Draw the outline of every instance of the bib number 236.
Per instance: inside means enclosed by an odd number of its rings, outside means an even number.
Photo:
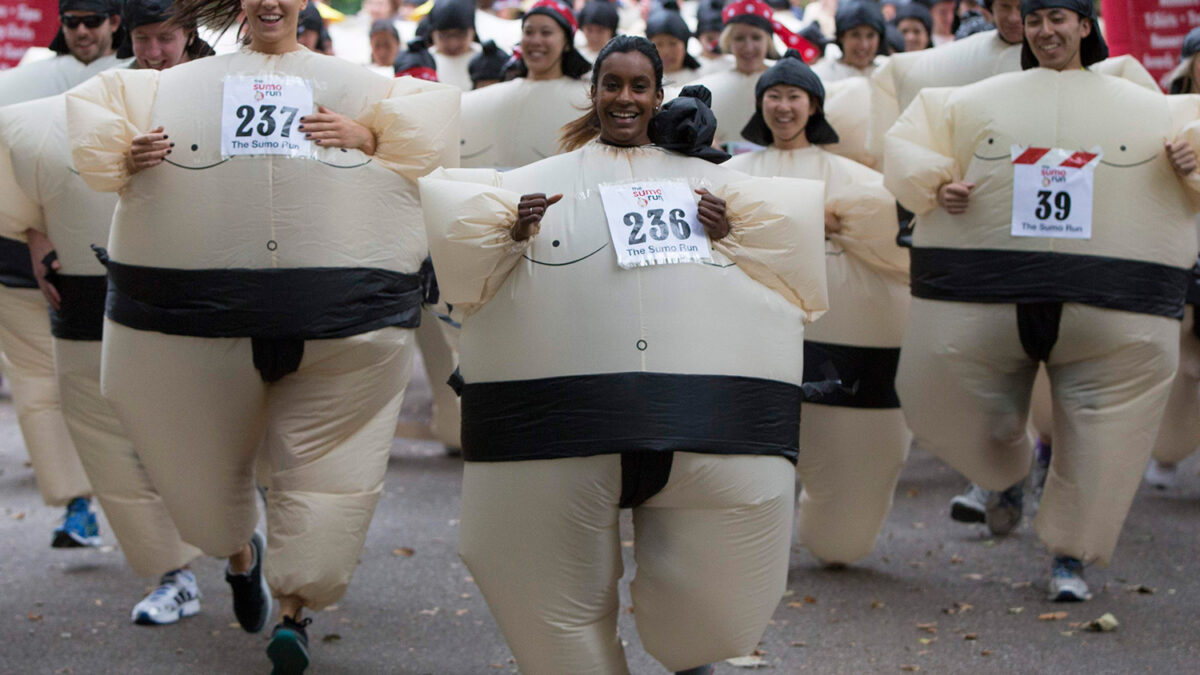
[[[707,237],[698,221],[696,201],[688,184],[681,181],[657,181],[636,184],[600,185],[600,192],[619,267],[626,269],[643,266],[687,262],[711,262],[711,251]]]
[[[297,128],[300,119],[313,112],[313,92],[311,83],[300,78],[270,75],[258,76],[227,76],[224,82],[222,113],[222,152],[224,156],[261,155],[310,156],[313,146]]]

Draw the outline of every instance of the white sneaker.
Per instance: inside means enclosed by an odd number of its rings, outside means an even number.
[[[190,570],[181,569],[167,573],[161,578],[159,586],[133,608],[131,620],[137,625],[163,625],[177,623],[180,619],[198,614],[200,610],[200,594],[194,574]]]
[[[1054,557],[1049,586],[1049,600],[1056,602],[1080,602],[1088,600],[1092,597],[1087,584],[1082,577],[1083,565],[1078,559],[1062,556]]]
[[[987,521],[986,504],[991,493],[972,482],[963,493],[954,497],[951,502],[951,519],[958,522],[969,523],[982,523]]]
[[[1178,469],[1177,465],[1161,463],[1151,458],[1144,475],[1145,481],[1158,490],[1166,490],[1174,487],[1177,477]]]

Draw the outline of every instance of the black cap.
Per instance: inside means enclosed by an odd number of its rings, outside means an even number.
[[[324,28],[324,23],[315,2],[310,2],[299,12],[297,35],[303,34],[308,31],[319,32]]]
[[[122,12],[122,24],[130,31],[141,26],[163,22],[173,18],[173,0],[126,0]]]
[[[813,145],[838,143],[839,138],[836,132],[828,122],[823,111],[825,91],[820,79],[804,62],[799,52],[790,49],[782,58],[761,75],[755,86],[756,111],[741,133],[744,138],[759,145],[770,145],[773,141],[773,135],[766,123],[762,113],[762,101],[767,90],[776,85],[789,85],[801,88],[817,101],[818,109],[816,113],[810,116],[805,128],[807,140]]]
[[[475,28],[475,4],[469,0],[437,0],[429,13],[430,28],[434,31],[447,30],[466,30]]]
[[[97,14],[114,15],[121,14],[121,0],[59,0],[58,5],[60,15],[64,14],[69,11],[84,11]]]
[[[697,23],[696,34],[707,32],[720,32],[723,27],[722,9],[724,4],[722,0],[701,0],[697,10]]]
[[[483,43],[481,52],[471,59],[468,65],[469,76],[473,83],[485,80],[502,80],[505,67],[510,57],[508,53],[498,47],[492,39]]]
[[[59,0],[59,10],[60,16],[69,11],[82,11],[110,16],[121,14],[122,6],[121,0]],[[118,51],[117,58],[127,58],[132,56],[132,51],[126,39],[127,29],[122,22],[113,35],[112,44]],[[67,45],[62,26],[60,26],[48,48],[59,55],[65,55],[70,51]]]
[[[899,26],[899,22],[903,19],[915,19],[921,22],[924,26],[928,34],[932,35],[933,26],[933,22],[931,13],[925,5],[918,2],[908,2],[907,4],[901,5],[897,8],[895,16],[892,21],[893,25]]]
[[[408,75],[416,78],[437,81],[436,70],[436,62],[432,54],[428,51],[426,42],[420,38],[409,41],[406,50],[399,53],[394,63],[394,72],[397,77]]]
[[[368,35],[369,37],[382,32],[386,32],[392,34],[398,42],[400,38],[395,25],[391,19],[384,18],[373,21],[370,27]]]
[[[828,44],[832,42],[822,31],[818,22],[812,21],[799,31],[797,34],[816,47],[819,52],[820,56],[824,56],[825,50]]]
[[[872,28],[880,35],[881,39],[886,36],[886,21],[879,6],[871,0],[854,0],[839,7],[835,15],[836,35],[839,37],[846,32],[860,26],[866,26]]]
[[[1023,18],[1039,10],[1056,8],[1073,11],[1083,18],[1091,19],[1092,32],[1082,40],[1079,48],[1082,65],[1086,67],[1108,58],[1108,48],[1100,29],[1091,0],[1022,0],[1021,13]],[[1022,69],[1030,69],[1039,65],[1030,47],[1027,39],[1023,39],[1021,58]]]
[[[609,29],[615,33],[619,23],[619,17],[616,5],[608,0],[589,0],[577,14],[577,20],[580,26],[594,24]]]
[[[1184,40],[1181,50],[1181,62],[1189,58],[1200,51],[1200,26],[1190,30]]]

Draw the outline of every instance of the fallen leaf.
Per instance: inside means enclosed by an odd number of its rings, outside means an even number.
[[[978,635],[974,633],[966,633],[963,638],[968,641],[974,641],[978,639]]]
[[[960,564],[964,562],[963,556],[957,554],[951,555],[950,562],[952,564]]]
[[[1056,621],[1064,619],[1070,614],[1065,611],[1058,611],[1047,613],[1039,614],[1037,618],[1040,621]]]
[[[919,494],[919,489],[915,488],[911,488],[907,490],[907,496],[910,498],[916,498]]]
[[[993,654],[993,651],[989,649],[985,649],[981,650],[980,655],[985,657]]]
[[[1113,614],[1109,613],[1105,613],[1100,617],[1087,623],[1083,628],[1088,631],[1095,632],[1110,632],[1116,630],[1119,626],[1119,622]]]
[[[412,557],[415,553],[414,549],[406,547],[402,547],[400,548],[395,548],[393,551],[393,555],[399,557]]]
[[[621,543],[622,547],[627,548],[632,548],[634,545],[634,541],[630,540],[626,541],[622,541]]]
[[[870,605],[872,610],[877,610],[886,607],[885,603],[881,601],[877,600],[873,600]]]
[[[789,608],[799,609],[804,607],[804,603],[799,601],[788,602],[786,606]]]
[[[914,529],[925,529],[926,525],[924,522],[918,522],[913,522],[912,525]]]
[[[806,604],[817,604],[817,599],[812,596],[806,595],[803,599]]]
[[[436,608],[420,610],[419,613],[420,615],[431,616],[436,616],[440,611],[440,607],[434,607]]]
[[[1075,633],[1075,631],[1061,631],[1060,633],[1062,636],[1069,637],[1073,636]]]
[[[469,609],[463,608],[461,609],[456,610],[455,615],[459,617],[463,616],[469,613]]]
[[[30,612],[28,615],[28,620],[34,622],[41,622],[43,619],[43,615]]]
[[[759,668],[767,665],[762,656],[752,655],[737,657],[725,660],[726,663],[735,667],[746,668]]]
[[[801,641],[792,641],[790,644],[791,647],[805,647],[807,646],[805,642]]]
[[[14,514],[13,513],[12,518],[15,520],[20,521],[24,519],[26,514],[24,513],[26,512],[18,512]]]
[[[984,576],[979,573],[970,573],[962,575],[968,579],[978,581],[983,580]]]
[[[789,589],[784,591],[783,596],[784,597],[790,597],[795,595],[795,591],[791,589]]]
[[[327,607],[322,611],[329,612],[333,612],[337,611],[340,607],[336,604],[334,604]]]
[[[919,623],[916,625],[917,629],[928,633],[936,635],[938,631],[937,626],[937,622],[931,622],[929,623]]]
[[[921,668],[917,665],[901,665],[900,668],[901,671],[910,672],[918,672]]]
[[[323,636],[321,640],[325,643],[332,643],[340,641],[343,637],[339,634],[335,633],[331,633]]]
[[[937,641],[938,638],[934,637],[935,638],[919,638],[919,643],[923,645],[929,645]]]
[[[996,545],[996,541],[993,539],[990,539],[983,541],[982,544],[985,547],[993,547]]]
[[[1010,607],[1007,611],[1008,614],[1013,615],[1019,614],[1023,612],[1024,607]]]
[[[1133,585],[1125,587],[1127,592],[1150,595],[1156,593],[1156,588],[1146,586],[1141,584]]]

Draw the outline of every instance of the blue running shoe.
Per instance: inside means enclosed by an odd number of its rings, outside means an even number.
[[[99,533],[96,515],[91,509],[90,500],[82,497],[76,497],[67,506],[63,522],[55,530],[51,546],[55,548],[65,548],[98,547],[103,543]]]
[[[1049,589],[1049,599],[1055,602],[1082,602],[1091,598],[1087,583],[1083,580],[1083,563],[1078,559],[1065,556],[1056,556],[1053,561]]]

